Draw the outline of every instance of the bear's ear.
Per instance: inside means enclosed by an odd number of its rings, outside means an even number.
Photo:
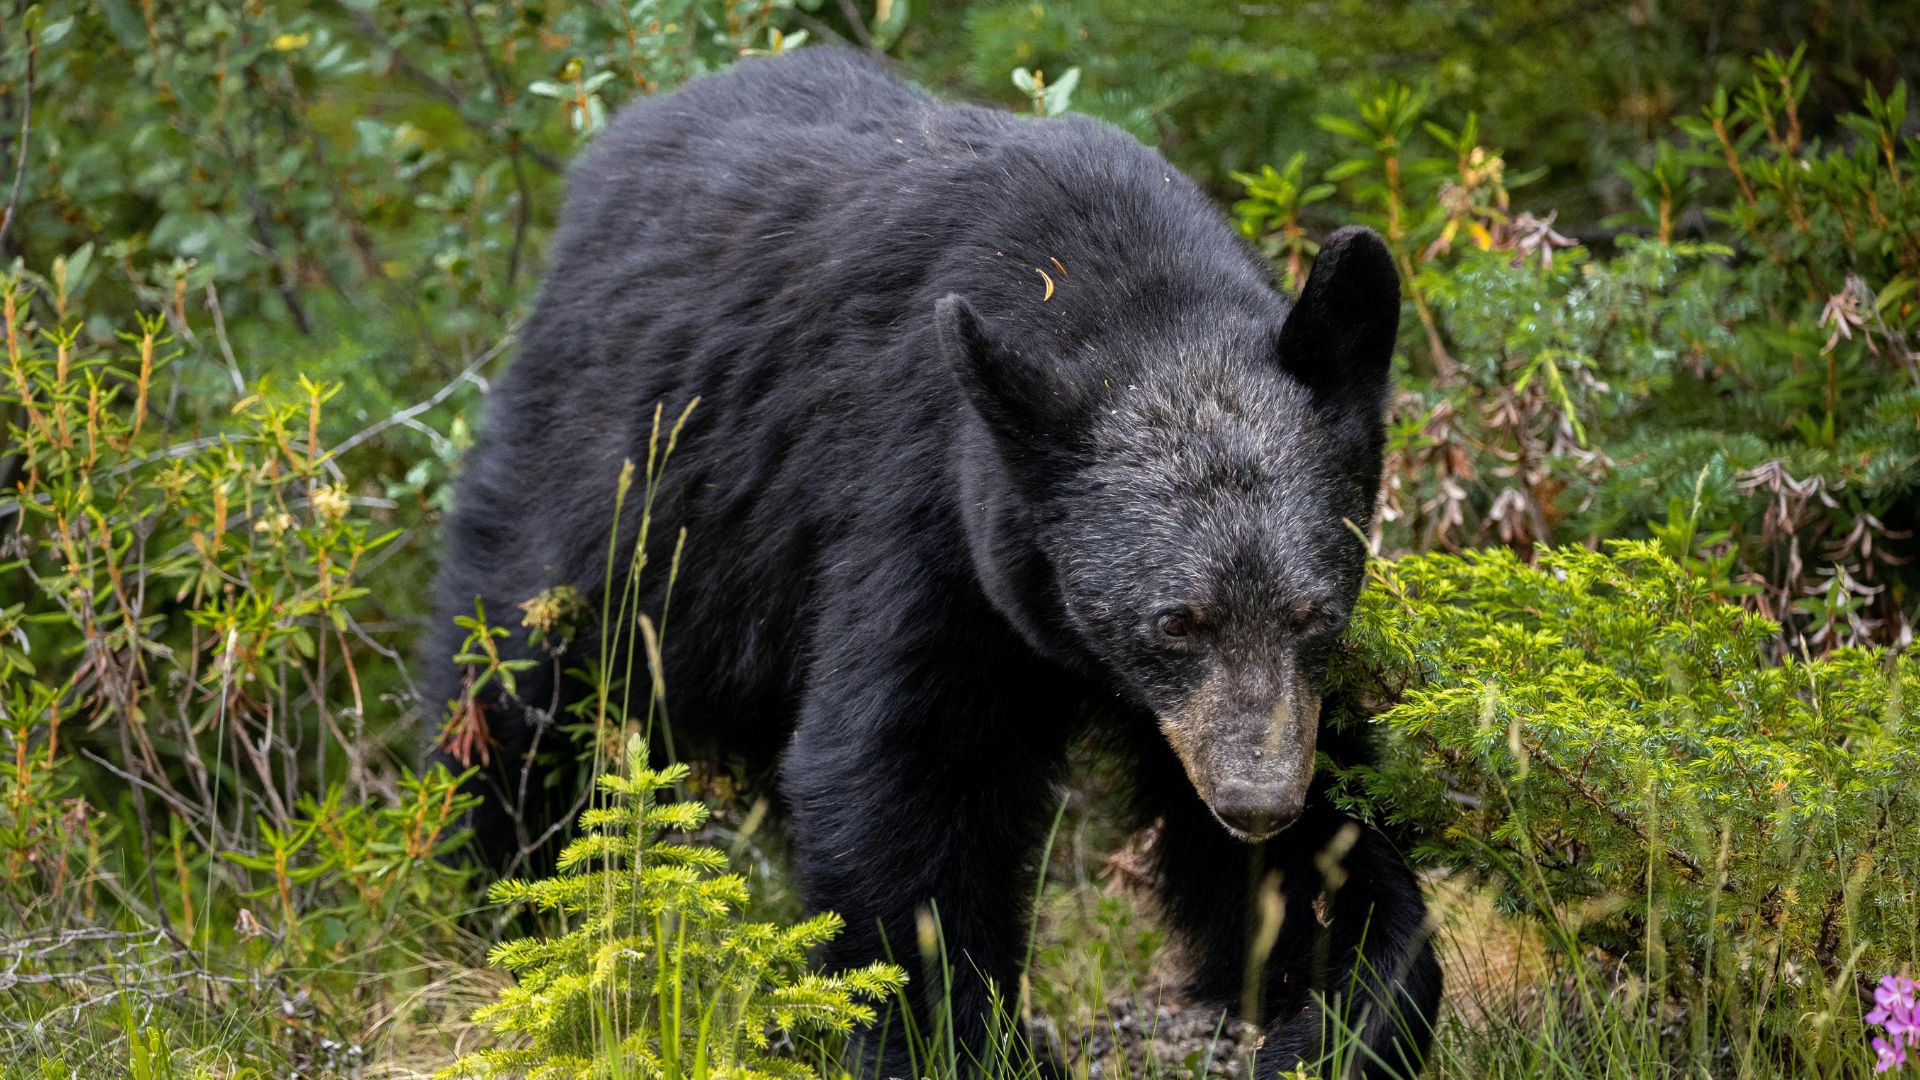
[[[1400,314],[1400,279],[1391,254],[1377,233],[1362,227],[1345,227],[1333,233],[1323,245],[1303,291],[1279,331],[1277,349],[1280,365],[1322,399],[1366,403],[1384,403],[1388,382],[1388,372]]]
[[[950,293],[936,302],[934,314],[940,349],[973,408],[1008,449],[1029,452],[1063,448],[1063,437],[1072,413],[1067,386],[1032,355],[996,337],[965,297]]]

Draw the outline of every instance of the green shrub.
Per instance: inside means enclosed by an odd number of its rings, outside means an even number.
[[[901,969],[885,963],[835,975],[804,973],[805,953],[840,932],[840,917],[827,912],[789,926],[743,919],[750,888],[742,876],[725,872],[729,857],[715,848],[676,841],[667,834],[695,830],[709,815],[700,801],[663,802],[658,796],[687,777],[686,765],[650,769],[646,741],[636,734],[627,744],[625,773],[602,775],[597,783],[609,802],[582,815],[582,834],[559,857],[560,876],[531,882],[506,879],[491,887],[493,901],[564,915],[568,929],[554,936],[515,939],[494,947],[489,958],[516,973],[519,981],[474,1015],[496,1034],[525,1046],[482,1050],[441,1073],[442,1077],[679,1077],[745,1080],[812,1080],[815,1071],[802,1059],[772,1053],[770,1035],[845,1034],[876,1019],[869,1002],[891,1001],[906,983]]]
[[[116,337],[96,338],[77,299],[91,271],[88,248],[45,274],[0,274],[0,418],[7,422],[9,489],[0,506],[0,567],[22,598],[0,609],[0,741],[12,766],[0,771],[0,899],[11,912],[2,936],[29,961],[6,976],[15,991],[6,1012],[34,1018],[27,1044],[44,1050],[118,1020],[120,993],[137,993],[151,1006],[196,1017],[207,1007],[299,1021],[236,1023],[229,1037],[312,1062],[322,1041],[350,1042],[366,1009],[420,981],[419,951],[464,948],[442,900],[468,877],[444,858],[463,838],[456,822],[471,803],[443,768],[420,776],[394,758],[380,706],[363,692],[361,672],[379,660],[377,643],[359,621],[363,570],[396,536],[369,520],[382,501],[358,495],[317,435],[332,388],[301,380],[291,393],[264,383],[237,403],[223,429],[183,439],[173,412],[185,360],[166,315],[143,316]],[[123,966],[169,968],[176,974],[144,988],[99,993]],[[7,1024],[0,1045],[22,1037]]]
[[[1777,625],[1715,598],[1712,584],[1645,542],[1541,550],[1532,566],[1507,549],[1379,561],[1356,618],[1353,655],[1339,675],[1350,709],[1379,708],[1381,762],[1342,773],[1342,798],[1419,835],[1425,861],[1479,873],[1577,955],[1590,946],[1698,1005],[1699,1021],[1759,1026],[1814,1063],[1823,1024],[1858,1032],[1860,992],[1875,976],[1920,962],[1920,790],[1920,660],[1867,649],[1837,649],[1822,657],[1769,659]],[[1848,1047],[1865,1061],[1863,1038]]]

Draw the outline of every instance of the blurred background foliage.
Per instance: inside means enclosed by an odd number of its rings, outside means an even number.
[[[1767,657],[1808,661],[1856,646],[1906,646],[1916,617],[1916,488],[1920,487],[1920,149],[1906,88],[1920,71],[1920,15],[1910,3],[1646,0],[1219,3],[1204,0],[0,0],[0,880],[19,955],[36,959],[1,974],[0,1048],[109,1015],[108,1038],[139,1041],[158,1010],[229,1006],[217,1028],[237,1059],[344,1069],[342,1055],[443,1041],[492,978],[461,965],[478,959],[462,873],[434,859],[457,841],[458,802],[446,777],[412,773],[424,730],[448,703],[417,701],[409,676],[430,581],[437,519],[491,377],[510,359],[514,324],[535,297],[568,157],[629,98],[665,90],[740,56],[821,42],[874,50],[948,96],[1040,113],[1071,109],[1111,120],[1161,149],[1210,188],[1292,288],[1311,266],[1316,237],[1360,220],[1385,233],[1407,280],[1400,377],[1377,542],[1384,555],[1500,547],[1529,567],[1556,546],[1649,541],[1713,602],[1738,605],[1771,630],[1747,637]],[[1396,648],[1443,667],[1454,624]],[[131,991],[109,973],[134,963],[173,974]],[[1836,671],[1874,666],[1842,651]]]
[[[901,48],[935,83],[1005,100],[1007,65],[1085,73],[1075,107],[1119,124],[1169,153],[1180,166],[1227,192],[1230,173],[1286,160],[1297,151],[1331,164],[1329,141],[1313,120],[1393,81],[1420,88],[1443,122],[1474,112],[1506,145],[1523,146],[1522,168],[1543,171],[1529,196],[1598,236],[1603,218],[1632,206],[1632,193],[1616,172],[1618,162],[1637,159],[1721,88],[1744,79],[1749,58],[1769,50],[1787,54],[1804,43],[1812,72],[1806,111],[1812,136],[1837,134],[1837,117],[1855,105],[1867,85],[1885,88],[1920,71],[1913,8],[1902,4],[1686,0],[1591,4],[1567,0],[1422,0],[1385,4],[1338,0],[1303,3],[1214,2],[1210,0],[1100,0],[1063,4],[1000,0],[991,3],[923,4]]]

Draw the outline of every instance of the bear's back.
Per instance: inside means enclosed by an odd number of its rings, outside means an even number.
[[[1037,120],[999,110],[940,102],[848,49],[812,48],[751,60],[624,109],[574,166],[542,310],[616,334],[594,346],[630,345],[639,326],[607,313],[651,321],[660,314],[725,323],[769,319],[785,331],[854,334],[929,313],[934,292],[961,291],[987,312],[1018,314],[1060,354],[1097,342],[1161,335],[1169,324],[1227,306],[1272,312],[1271,272],[1231,228],[1206,195],[1152,150],[1117,128],[1080,115]]]

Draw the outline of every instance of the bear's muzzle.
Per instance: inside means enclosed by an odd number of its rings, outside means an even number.
[[[1239,839],[1257,843],[1283,830],[1303,813],[1314,770],[1320,703],[1319,694],[1284,669],[1274,678],[1245,678],[1223,671],[1210,677],[1185,709],[1158,722],[1198,793],[1215,817]]]

